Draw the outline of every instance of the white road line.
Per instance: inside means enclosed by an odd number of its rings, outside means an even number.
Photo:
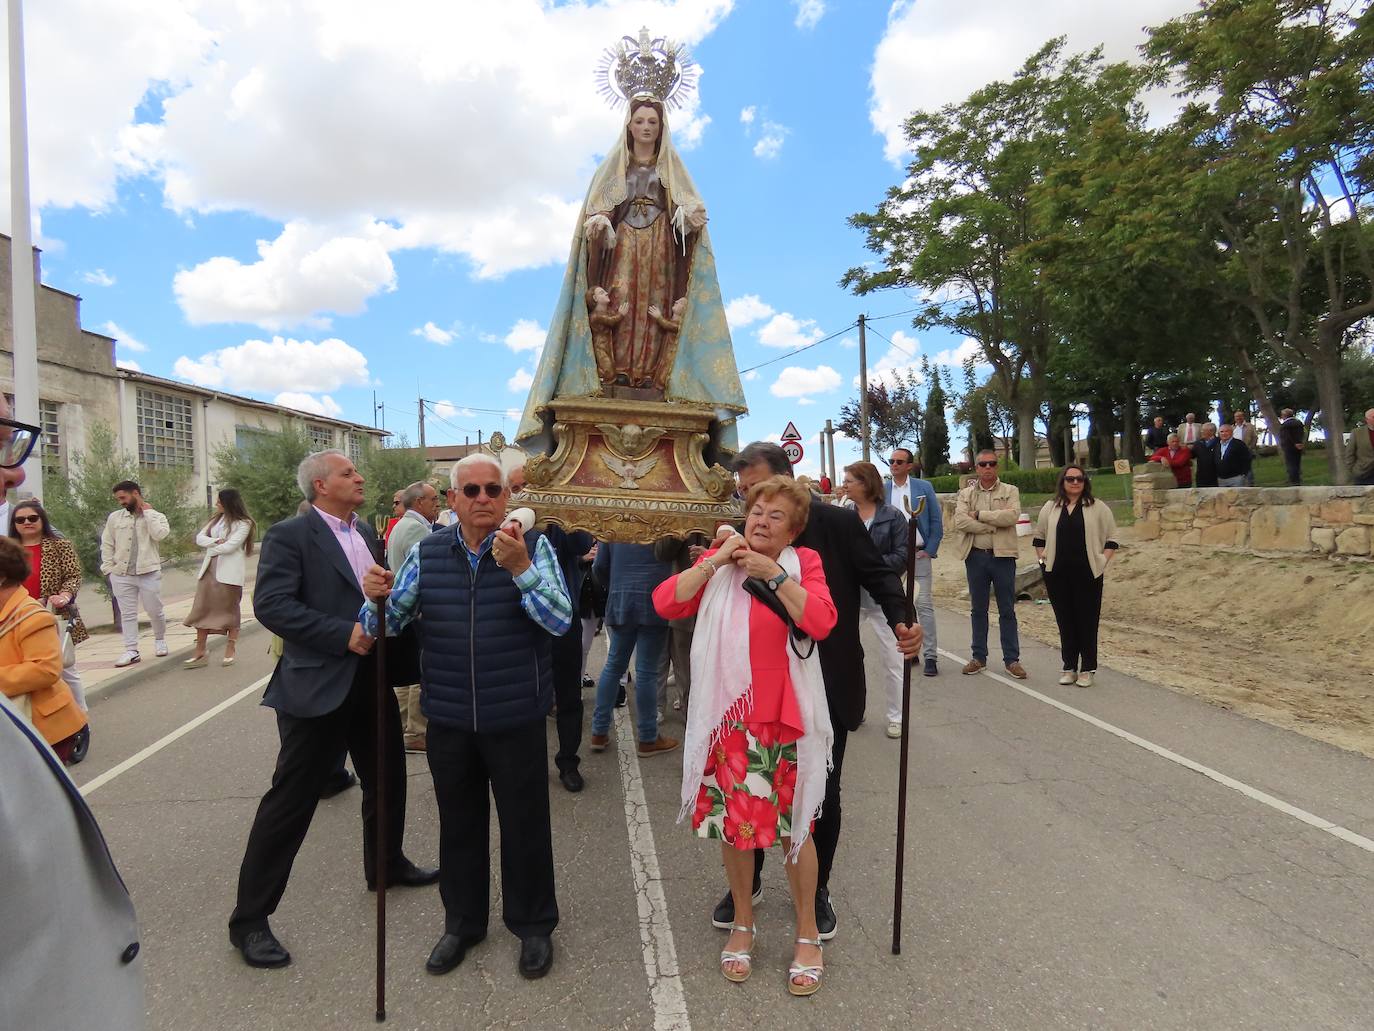
[[[146,747],[134,755],[94,778],[80,788],[82,795],[87,798],[95,791],[122,774],[135,767],[176,741],[251,694],[262,689],[271,676],[265,676]]]
[[[1374,841],[1322,817],[1316,815],[1236,779],[1154,743],[985,668],[981,674],[1002,684],[1109,733],[1158,756],[1204,776],[1249,798],[1366,851],[1374,854]],[[962,664],[969,661],[944,649],[938,649],[941,655]]]
[[[617,753],[624,792],[624,807],[630,850],[630,863],[638,907],[640,937],[653,1010],[655,1031],[692,1031],[685,998],[650,819],[637,757],[636,736],[626,708],[615,710],[615,732]]]

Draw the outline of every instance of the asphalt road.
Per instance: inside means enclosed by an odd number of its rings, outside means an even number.
[[[832,886],[841,933],[826,949],[827,982],[812,1000],[791,999],[784,985],[793,932],[786,883],[775,854],[767,864],[754,977],[739,987],[721,979],[716,957],[725,940],[706,920],[724,885],[717,850],[674,823],[681,754],[636,762],[615,750],[583,757],[588,789],[575,797],[551,780],[561,919],[552,974],[534,983],[516,975],[517,942],[501,926],[495,898],[491,936],[450,976],[431,978],[422,965],[443,924],[437,888],[390,892],[388,1019],[393,1028],[700,1028],[786,1022],[805,1028],[1369,1028],[1374,1007],[1374,841],[1374,762],[1106,671],[1093,691],[1057,687],[1055,656],[1034,644],[1024,653],[1036,698],[990,676],[962,677],[947,656],[939,678],[914,680],[903,951],[890,953],[898,743],[884,737],[881,706],[870,698],[870,723],[851,737],[845,772],[844,836]],[[140,913],[152,1028],[335,1029],[373,1027],[373,897],[362,884],[357,790],[321,804],[273,926],[296,960],[286,971],[251,971],[228,945],[226,930],[243,843],[275,758],[275,724],[254,691],[89,794]],[[85,784],[267,675],[266,634],[246,634],[234,669],[157,670],[94,701],[92,757],[75,771]],[[419,863],[437,857],[437,814],[424,757],[410,756],[406,850]],[[942,644],[963,656],[966,616],[941,609]]]

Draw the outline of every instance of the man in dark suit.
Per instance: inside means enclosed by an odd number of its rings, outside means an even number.
[[[816,913],[821,938],[828,941],[836,935],[836,918],[829,894],[829,879],[837,849],[841,822],[840,782],[848,733],[857,730],[864,717],[866,686],[859,630],[859,588],[865,588],[879,604],[896,637],[894,643],[908,659],[919,655],[923,638],[920,626],[908,626],[905,596],[898,576],[887,567],[857,513],[813,498],[806,528],[793,544],[818,551],[838,618],[835,628],[818,648],[834,734],[832,761],[821,815],[816,821],[813,834],[818,858]],[[734,465],[742,494],[772,475],[792,476],[792,466],[779,445],[758,441],[741,449]],[[726,929],[734,925],[734,900],[728,891],[711,916],[714,927]],[[765,852],[756,850],[755,901],[761,897],[760,877]]]
[[[1218,487],[1216,427],[1210,422],[1202,426],[1200,440],[1190,446],[1196,463],[1194,485],[1198,487]]]
[[[328,450],[309,455],[298,468],[297,482],[313,510],[272,526],[262,542],[254,599],[255,614],[262,624],[283,639],[283,650],[262,702],[276,711],[281,744],[271,786],[259,805],[240,870],[236,906],[229,923],[230,941],[253,967],[282,967],[291,960],[267,924],[285,890],[294,859],[305,837],[322,789],[346,747],[363,786],[364,871],[369,889],[375,889],[374,862],[377,770],[376,671],[372,637],[364,632],[356,617],[363,602],[362,578],[382,554],[375,532],[354,514],[364,501],[363,479],[343,452]],[[401,727],[394,693],[386,692],[387,839],[388,885],[415,886],[436,883],[439,871],[417,867],[402,855],[406,781]]]
[[[1234,432],[1232,424],[1222,424],[1219,429],[1219,439],[1216,445],[1216,463],[1217,485],[1224,487],[1247,487],[1252,466],[1253,456],[1249,448]]]

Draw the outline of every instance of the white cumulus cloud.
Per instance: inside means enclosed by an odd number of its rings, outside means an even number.
[[[813,394],[832,391],[841,385],[842,379],[837,371],[825,364],[812,369],[791,366],[784,368],[778,378],[769,389],[773,396],[784,398],[804,399]]]
[[[131,334],[113,321],[106,321],[100,328],[105,335],[115,338],[120,348],[139,353],[148,352],[148,346],[137,339]]]
[[[794,0],[794,5],[797,10],[794,23],[798,29],[811,29],[817,25],[826,12],[826,0]]]
[[[427,321],[423,326],[412,330],[412,335],[418,336],[430,342],[443,346],[450,344],[454,338],[454,333],[441,328],[432,321]]]
[[[735,298],[726,304],[725,313],[728,325],[732,332],[774,315],[774,309],[755,295],[751,294]]]
[[[541,351],[548,331],[535,320],[522,318],[517,321],[503,339],[506,346],[511,350],[518,353],[528,351]]]
[[[532,373],[528,369],[522,368],[517,370],[515,374],[508,379],[507,384],[508,389],[513,392],[523,392],[528,391],[534,380]]]
[[[174,362],[174,373],[179,378],[205,387],[264,392],[325,392],[348,386],[365,386],[370,381],[367,360],[363,354],[342,340],[332,337],[317,342],[275,337],[271,341],[251,340],[239,345],[210,352],[195,360],[184,355]]]
[[[766,346],[785,349],[802,347],[821,338],[824,334],[812,319],[799,319],[788,312],[781,312],[774,315],[757,332],[758,340]]]
[[[932,109],[961,100],[989,81],[1009,78],[1047,39],[1066,34],[1070,51],[1085,51],[1102,43],[1107,60],[1137,59],[1136,48],[1146,40],[1141,26],[1154,25],[1197,9],[1196,0],[1137,0],[1131,3],[1103,3],[1098,0],[1052,0],[1035,5],[1033,18],[1020,0],[987,0],[973,5],[963,0],[895,0],[890,9],[886,29],[875,50],[870,81],[870,120],[875,130],[884,137],[886,157],[898,162],[907,150],[902,125],[916,109]],[[1160,96],[1158,107],[1173,109],[1177,103]]]
[[[134,371],[142,371],[140,364],[132,359],[117,358],[115,363],[118,368]]]
[[[257,241],[258,261],[246,264],[230,257],[215,257],[174,275],[173,288],[178,302],[191,325],[245,321],[273,330],[302,323],[326,325],[321,316],[328,313],[358,314],[372,295],[395,288],[396,274],[384,239],[390,228],[377,223],[364,224],[351,231],[340,232],[294,220],[273,241]]]
[[[102,287],[110,287],[116,284],[116,278],[112,275],[108,273],[102,268],[98,268],[93,270],[85,272],[81,275],[82,280],[89,284]]]
[[[743,108],[740,112],[739,119],[741,123],[747,126],[752,125],[755,120],[757,111],[756,106],[751,105]]]
[[[754,156],[767,161],[776,158],[780,153],[787,135],[791,132],[788,128],[776,122],[765,120],[762,125],[761,134],[753,149]]]
[[[342,417],[343,409],[328,395],[316,397],[308,393],[287,391],[279,393],[273,398],[273,403],[288,408],[305,413],[337,419]]]

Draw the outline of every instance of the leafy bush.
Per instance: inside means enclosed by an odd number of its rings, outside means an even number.
[[[242,448],[226,442],[215,449],[216,477],[220,485],[239,490],[249,513],[256,521],[261,532],[273,524],[294,515],[303,497],[296,483],[296,470],[300,463],[313,449],[304,425],[290,425],[279,431],[262,430],[248,435]]]
[[[999,469],[999,476],[1002,481],[1017,486],[1021,492],[1031,494],[1042,494],[1053,493],[1056,489],[1060,468],[1039,468],[1030,470],[1010,469]],[[939,493],[954,493],[968,482],[975,475],[971,473],[966,475],[952,475],[938,476],[931,479],[932,486]]]
[[[101,422],[90,427],[87,450],[71,454],[68,477],[48,475],[45,504],[54,525],[74,542],[86,578],[100,580],[100,538],[108,515],[117,507],[110,488],[116,483],[128,479],[138,482],[148,503],[168,518],[171,532],[158,546],[164,561],[173,560],[194,551],[194,535],[209,515],[203,506],[188,499],[193,472],[188,466],[165,470],[142,469],[132,455],[117,451],[112,430]]]
[[[380,527],[391,514],[391,503],[394,493],[412,483],[429,479],[429,468],[420,449],[408,447],[406,437],[400,436],[395,447],[373,446],[365,449],[358,465],[365,480],[366,504],[357,514]]]

